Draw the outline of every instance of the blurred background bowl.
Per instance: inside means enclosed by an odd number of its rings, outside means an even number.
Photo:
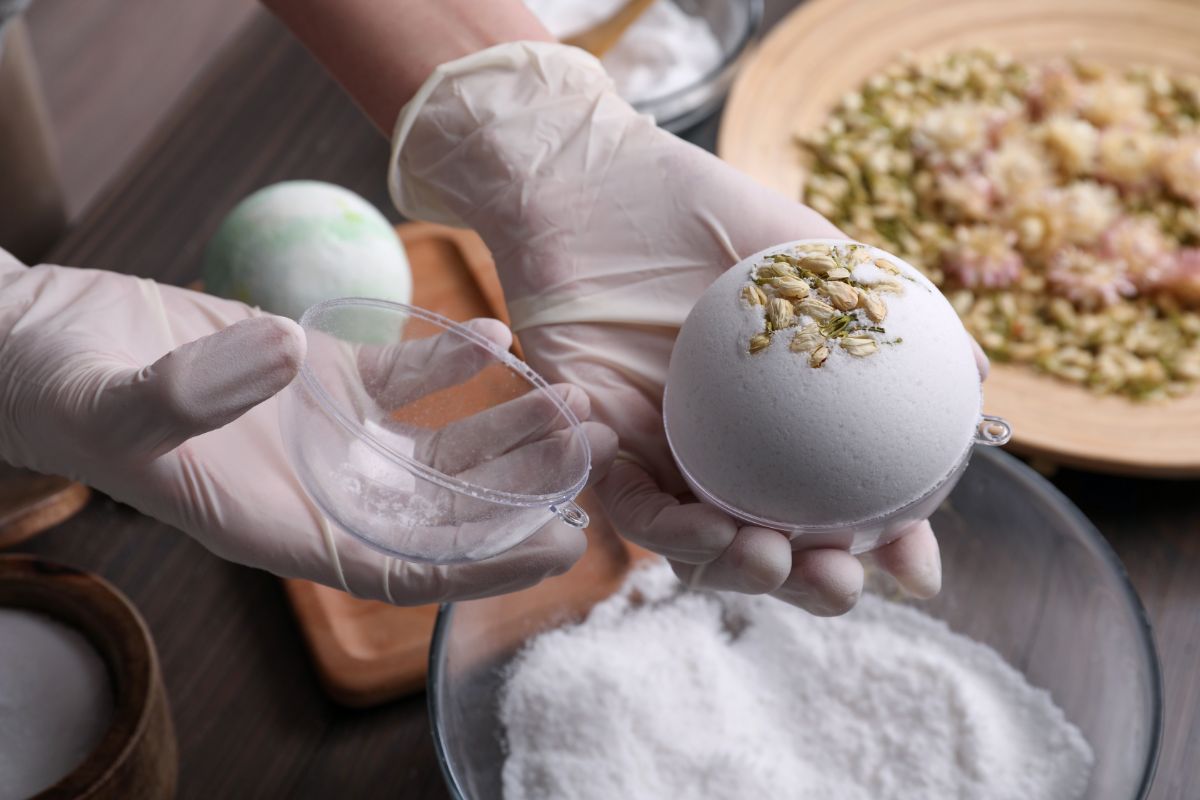
[[[660,126],[672,132],[681,132],[704,120],[723,102],[736,75],[760,34],[763,16],[763,0],[672,0],[686,12],[704,19],[715,34],[722,48],[723,58],[717,67],[690,85],[660,96],[637,102],[633,104],[638,111],[652,115]]]
[[[1159,664],[1146,614],[1117,557],[1093,526],[1049,483],[1011,456],[981,448],[950,498],[932,519],[941,543],[945,579],[940,596],[914,605],[948,623],[954,630],[992,646],[1036,686],[1046,688],[1071,721],[1081,728],[1097,755],[1086,800],[1127,800],[1145,798],[1152,780],[1161,738],[1163,697]],[[527,640],[544,630],[581,618],[591,605],[615,591],[632,560],[623,549],[603,548],[594,537],[586,560],[568,574],[514,595],[443,606],[431,648],[429,699],[437,753],[453,797],[469,800],[500,798],[504,735],[497,718],[497,698],[506,665]]]

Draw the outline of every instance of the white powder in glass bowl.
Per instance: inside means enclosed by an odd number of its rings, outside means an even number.
[[[601,61],[612,78],[620,95],[634,104],[657,99],[693,85],[718,68],[723,58],[722,47],[711,27],[703,18],[689,14],[671,0],[657,0],[635,21]],[[561,39],[576,35],[607,20],[621,8],[625,0],[525,0],[526,4],[554,36]]]
[[[844,618],[818,618],[769,597],[685,592],[664,562],[634,571],[621,592],[596,606],[583,623],[549,631],[532,640],[513,662],[499,701],[508,754],[502,771],[505,800],[662,800],[666,798],[820,800],[928,800],[932,798],[971,798],[975,800],[1076,800],[1086,791],[1094,756],[1085,738],[1042,689],[1033,687],[992,648],[952,632],[944,623],[912,608],[868,595]]]

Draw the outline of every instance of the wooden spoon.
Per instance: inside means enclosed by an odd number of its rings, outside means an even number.
[[[656,0],[626,0],[623,6],[609,18],[595,26],[576,35],[563,39],[563,43],[584,49],[599,59],[614,46],[626,31]]]

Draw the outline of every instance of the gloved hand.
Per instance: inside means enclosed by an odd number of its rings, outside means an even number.
[[[304,334],[294,322],[237,303],[116,273],[42,265],[29,270],[0,249],[0,460],[42,472],[69,475],[186,532],[219,556],[286,576],[310,579],[363,596],[405,605],[484,596],[519,589],[566,570],[586,548],[582,533],[556,521],[508,553],[478,563],[433,567],[387,558],[330,525],[305,494],[284,454],[274,396],[293,379],[307,351]],[[436,369],[421,359],[422,339],[411,352],[395,351],[393,360],[364,359],[364,380],[404,380]],[[615,451],[615,437],[605,427],[585,422],[596,468],[601,472]],[[475,330],[507,348],[512,334],[497,320],[476,320]],[[556,387],[580,419],[588,415],[587,397],[573,386]],[[406,372],[388,374],[402,358]]]
[[[661,399],[674,337],[694,303],[711,282],[740,259],[768,246],[799,238],[843,236],[831,223],[800,203],[764,188],[713,156],[661,130],[618,97],[598,61],[579,50],[558,45],[526,42],[498,46],[439,67],[399,116],[393,142],[392,198],[406,216],[470,226],[480,233],[495,257],[513,322],[530,362],[544,375],[583,387],[591,397],[594,416],[617,430],[622,453],[596,490],[620,534],[669,558],[680,577],[693,585],[775,595],[820,614],[838,614],[853,606],[863,587],[863,565],[846,552],[826,549],[795,552],[780,532],[740,525],[716,509],[691,499],[670,455],[661,424]],[[938,546],[927,522],[872,555],[913,594],[929,597],[941,588]]]

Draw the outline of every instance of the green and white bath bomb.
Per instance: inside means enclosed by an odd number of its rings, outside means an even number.
[[[208,245],[204,259],[204,281],[207,292],[243,302],[297,320],[308,307],[325,300],[343,297],[365,297],[407,303],[411,300],[412,280],[407,255],[391,224],[375,207],[353,192],[331,184],[314,181],[287,181],[263,188],[244,199],[227,216]]]

